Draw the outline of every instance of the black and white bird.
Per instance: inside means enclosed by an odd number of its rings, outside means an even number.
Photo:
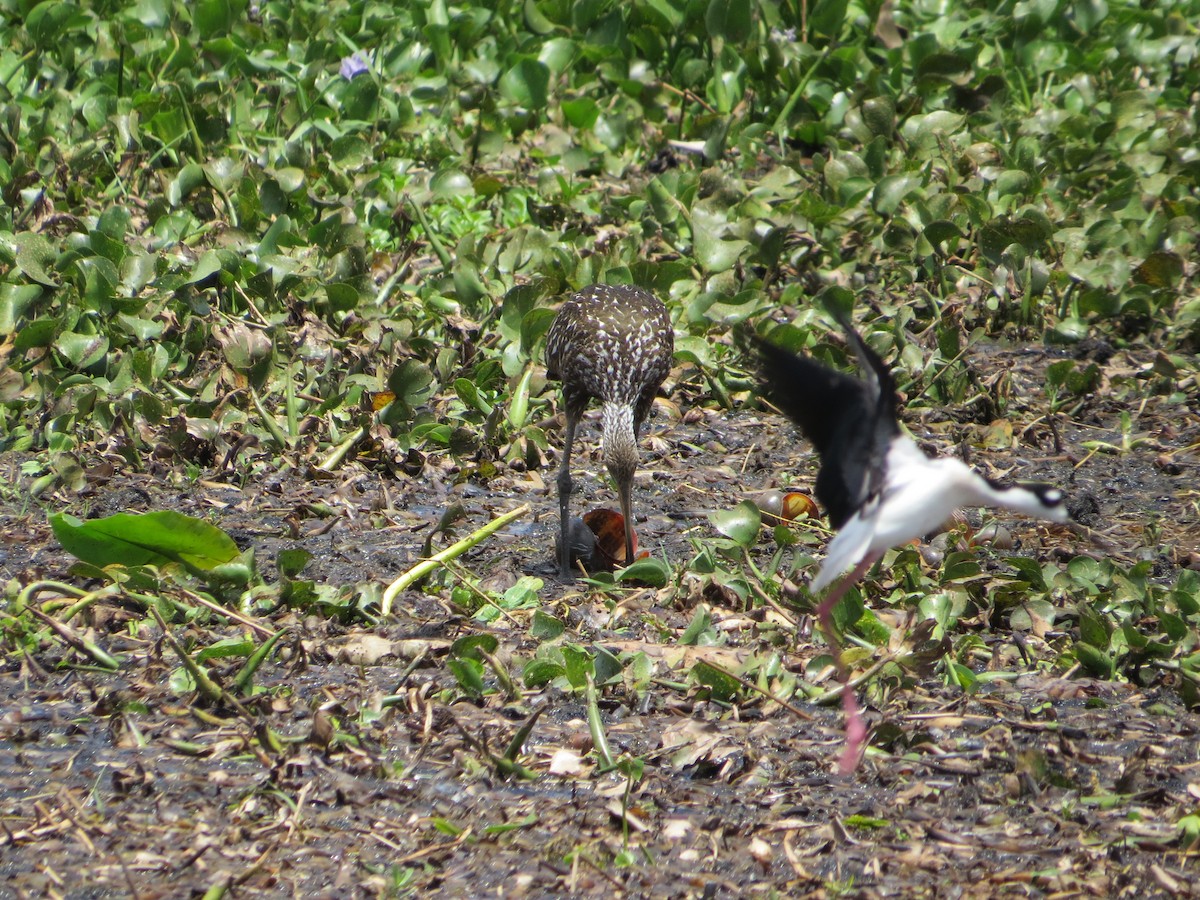
[[[566,420],[563,456],[557,482],[560,508],[560,568],[563,579],[570,577],[572,530],[569,517],[569,501],[573,486],[569,465],[576,429],[591,398],[601,401],[603,459],[618,489],[625,533],[625,564],[633,563],[634,545],[631,500],[632,485],[638,461],[637,438],[658,390],[670,371],[674,344],[673,326],[666,306],[655,295],[640,287],[597,284],[586,287],[563,302],[547,334],[545,357],[548,377],[561,379]]]
[[[757,355],[763,393],[798,426],[815,447],[821,462],[816,482],[816,494],[837,533],[830,542],[825,559],[809,587],[815,594],[846,575],[822,600],[815,612],[825,635],[839,656],[830,613],[840,599],[888,549],[926,535],[945,523],[960,507],[981,506],[1001,508],[1061,523],[1069,522],[1063,491],[1044,483],[1002,484],[982,476],[957,458],[929,458],[900,427],[897,417],[898,400],[892,375],[877,354],[863,341],[841,310],[831,306],[829,311],[840,324],[865,376],[858,379],[779,347],[758,336],[751,336]],[[849,719],[847,756],[843,756],[843,771],[854,766],[865,733],[850,691],[843,690],[843,700]]]

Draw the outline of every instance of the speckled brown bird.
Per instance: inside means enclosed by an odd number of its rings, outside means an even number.
[[[673,328],[665,304],[647,290],[633,286],[589,285],[563,302],[547,334],[546,356],[547,376],[561,380],[566,421],[562,461],[557,481],[560,511],[560,565],[562,577],[570,578],[569,501],[573,486],[569,469],[575,430],[589,402],[594,398],[601,402],[603,459],[618,489],[625,530],[626,563],[633,561],[633,531],[631,509],[631,489],[638,460],[637,437],[658,390],[670,370],[674,346]]]

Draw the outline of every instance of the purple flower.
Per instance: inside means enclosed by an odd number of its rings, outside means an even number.
[[[341,76],[347,80],[351,80],[358,75],[369,71],[369,64],[360,52],[355,52],[353,55],[343,58],[341,62],[339,72]]]

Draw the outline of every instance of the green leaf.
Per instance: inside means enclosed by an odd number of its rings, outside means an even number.
[[[686,646],[696,645],[700,639],[711,627],[712,622],[710,612],[703,606],[698,606],[688,626],[678,640],[680,644]]]
[[[935,247],[946,241],[959,239],[964,236],[960,228],[952,222],[944,220],[938,220],[929,223],[924,230],[924,236]]]
[[[645,557],[636,560],[630,565],[617,573],[616,577],[619,582],[633,581],[658,588],[665,586],[670,580],[672,572],[669,566],[660,559],[652,557]]]
[[[727,0],[710,0],[705,16],[705,25],[710,36],[719,37],[732,44],[741,44],[750,36],[753,26],[752,13],[753,3]],[[845,5],[843,1],[843,14]]]
[[[560,106],[564,117],[568,123],[577,128],[588,129],[594,125],[599,116],[600,107],[592,98],[584,98],[564,101]]]
[[[564,666],[551,660],[539,659],[533,659],[526,664],[522,672],[522,679],[528,688],[535,689],[545,685],[566,673]]]
[[[470,658],[452,658],[446,660],[446,666],[454,676],[460,687],[470,695],[478,697],[486,694],[486,685],[483,678],[484,674],[484,667],[478,660]]]
[[[309,551],[299,548],[281,550],[276,559],[276,565],[280,574],[289,578],[298,575],[313,557]]]
[[[596,645],[594,649],[593,665],[594,669],[594,681],[598,686],[621,681],[623,673],[623,666],[619,659],[602,646]]]
[[[1184,273],[1184,261],[1178,254],[1167,251],[1156,251],[1148,256],[1134,271],[1135,277],[1143,283],[1155,288],[1170,288],[1176,285]]]
[[[724,236],[728,228],[728,219],[698,207],[693,212],[693,228],[696,258],[705,271],[712,274],[729,271],[750,246],[749,242],[741,239],[726,239]]]
[[[810,32],[837,39],[845,21],[848,7],[848,0],[817,0],[810,8],[808,19],[808,24]],[[735,3],[730,5],[739,5]]]
[[[193,18],[201,39],[206,40],[222,36],[229,33],[235,20],[234,4],[229,0],[198,0],[194,7]],[[239,3],[238,7],[243,11],[245,3]]]
[[[17,247],[16,264],[19,270],[32,281],[45,286],[58,287],[59,281],[52,273],[51,268],[55,262],[56,254],[50,243],[40,235],[29,232],[22,232],[13,237]]]
[[[0,284],[0,336],[6,336],[18,331],[18,325],[26,313],[43,294],[43,287],[37,284],[15,284],[7,283]]]
[[[1104,651],[1088,643],[1079,642],[1075,646],[1075,655],[1077,659],[1087,672],[1094,677],[1105,679],[1111,679],[1116,671],[1112,658]]]
[[[699,661],[690,669],[689,677],[697,683],[710,689],[714,698],[722,702],[731,702],[736,698],[741,687],[740,682],[725,672],[703,661]]]
[[[36,320],[18,331],[13,343],[15,351],[24,352],[32,348],[50,346],[61,325],[60,319],[50,318]]]
[[[741,502],[731,510],[711,512],[708,517],[718,532],[732,539],[742,547],[751,548],[757,541],[762,522],[760,510],[755,503],[748,499]]]
[[[52,52],[61,45],[69,31],[83,27],[88,24],[89,19],[76,4],[47,1],[33,6],[26,16],[24,22],[25,29],[40,49]]]
[[[978,678],[971,669],[950,659],[947,663],[947,677],[949,681],[967,693],[973,693],[978,685]]]
[[[561,620],[540,610],[535,610],[529,629],[529,636],[540,642],[554,641],[565,632],[565,625]]]
[[[882,215],[887,216],[893,215],[901,204],[912,195],[920,191],[922,180],[914,176],[904,175],[895,175],[883,178],[875,186],[872,196],[872,205],[875,210]]]
[[[595,667],[592,655],[585,650],[573,645],[567,645],[562,648],[563,657],[565,666],[565,674],[570,685],[577,690],[583,690],[587,685],[588,677],[594,674]]]
[[[457,658],[482,659],[481,650],[489,655],[495,653],[499,645],[499,640],[495,635],[484,633],[463,636],[454,641],[449,650],[449,657]]]
[[[207,646],[196,653],[194,657],[195,661],[200,662],[210,659],[220,659],[232,657],[249,657],[255,650],[255,645],[253,641],[243,638],[232,638],[220,640]]]
[[[99,362],[105,357],[109,348],[109,341],[106,336],[98,334],[79,334],[71,332],[62,332],[54,342],[55,349],[77,369],[87,369]]]
[[[388,380],[388,387],[396,397],[408,410],[426,401],[432,392],[433,373],[427,365],[415,359],[410,358],[402,361],[393,371]]]
[[[49,519],[53,532],[65,550],[80,560],[101,567],[115,564],[133,566],[179,563],[195,570],[210,571],[239,557],[237,545],[224,531],[209,522],[168,510],[141,514],[118,514],[105,518],[83,521],[66,514],[52,514]]]
[[[539,110],[545,107],[547,101],[550,73],[546,65],[534,57],[523,57],[500,77],[499,87],[500,93],[505,99],[528,109]]]
[[[1045,592],[1047,588],[1041,569],[1037,561],[1026,557],[1008,557],[1005,561],[1019,572],[1022,578],[1038,591]]]
[[[1083,642],[1102,651],[1108,649],[1110,641],[1110,631],[1106,621],[1087,605],[1083,605],[1079,612],[1080,637]]]

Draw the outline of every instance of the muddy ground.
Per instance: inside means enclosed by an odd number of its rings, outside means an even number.
[[[1073,627],[1015,638],[978,623],[977,632],[1014,678],[992,680],[971,696],[931,676],[865,700],[880,744],[852,777],[835,774],[841,723],[838,710],[801,703],[798,711],[758,697],[733,707],[710,701],[684,682],[692,655],[728,666],[779,649],[783,665],[800,673],[822,646],[800,614],[794,626],[688,576],[680,588],[626,590],[615,601],[554,576],[554,459],[540,472],[501,470],[488,483],[456,482],[457,462],[430,458],[419,478],[400,478],[362,458],[327,479],[304,467],[237,480],[217,468],[189,480],[178,466],[110,470],[98,451],[85,491],[28,500],[18,456],[0,456],[0,582],[54,579],[83,585],[46,524],[47,511],[92,516],[167,508],[213,518],[256,555],[268,583],[279,551],[300,546],[314,555],[302,576],[322,585],[385,584],[414,564],[442,511],[457,500],[467,508],[455,537],[524,502],[535,511],[461,561],[500,590],[524,573],[542,576],[541,609],[564,620],[577,643],[646,652],[656,669],[648,690],[606,689],[601,705],[612,750],[644,762],[641,780],[596,770],[582,697],[552,688],[465,701],[443,659],[451,640],[486,630],[500,638],[497,658],[515,669],[536,650],[527,609],[482,624],[451,603],[446,591],[404,593],[392,617],[371,628],[327,614],[259,610],[239,624],[202,612],[173,626],[175,637],[194,650],[224,639],[290,629],[256,681],[268,690],[238,710],[203,704],[171,687],[178,660],[139,609],[99,603],[77,627],[125,662],[116,676],[89,667],[58,639],[22,645],[6,618],[0,721],[0,897],[278,897],[493,896],[1136,897],[1200,895],[1197,850],[1179,837],[1179,821],[1200,807],[1200,716],[1185,709],[1167,671],[1146,673],[1142,684],[1092,680],[1056,664]],[[1151,558],[1155,579],[1172,584],[1181,567],[1198,566],[1198,412],[1159,393],[1140,408],[1128,452],[1088,452],[1085,440],[1122,445],[1119,401],[1102,392],[1047,423],[1039,381],[1045,355],[992,355],[1013,372],[1014,448],[972,451],[975,465],[1063,484],[1086,527],[1068,528],[1005,518],[1016,548],[976,551],[987,570],[1014,552],[1062,565],[1080,553],[1128,564]],[[702,410],[677,388],[652,421],[634,496],[642,545],[682,568],[715,533],[706,515],[780,482],[812,483],[809,451],[782,420],[763,412]],[[945,452],[977,442],[983,424],[941,411],[908,422],[917,438]],[[594,429],[585,432],[577,464],[580,505],[612,505],[612,492],[599,481]],[[535,710],[541,710],[520,759],[534,779],[501,774],[494,760]],[[710,649],[677,644],[702,601],[726,643]],[[1105,373],[1148,371],[1154,360],[1120,353],[1104,361]],[[245,659],[207,659],[215,675],[229,680]],[[53,610],[53,590],[35,598]]]

